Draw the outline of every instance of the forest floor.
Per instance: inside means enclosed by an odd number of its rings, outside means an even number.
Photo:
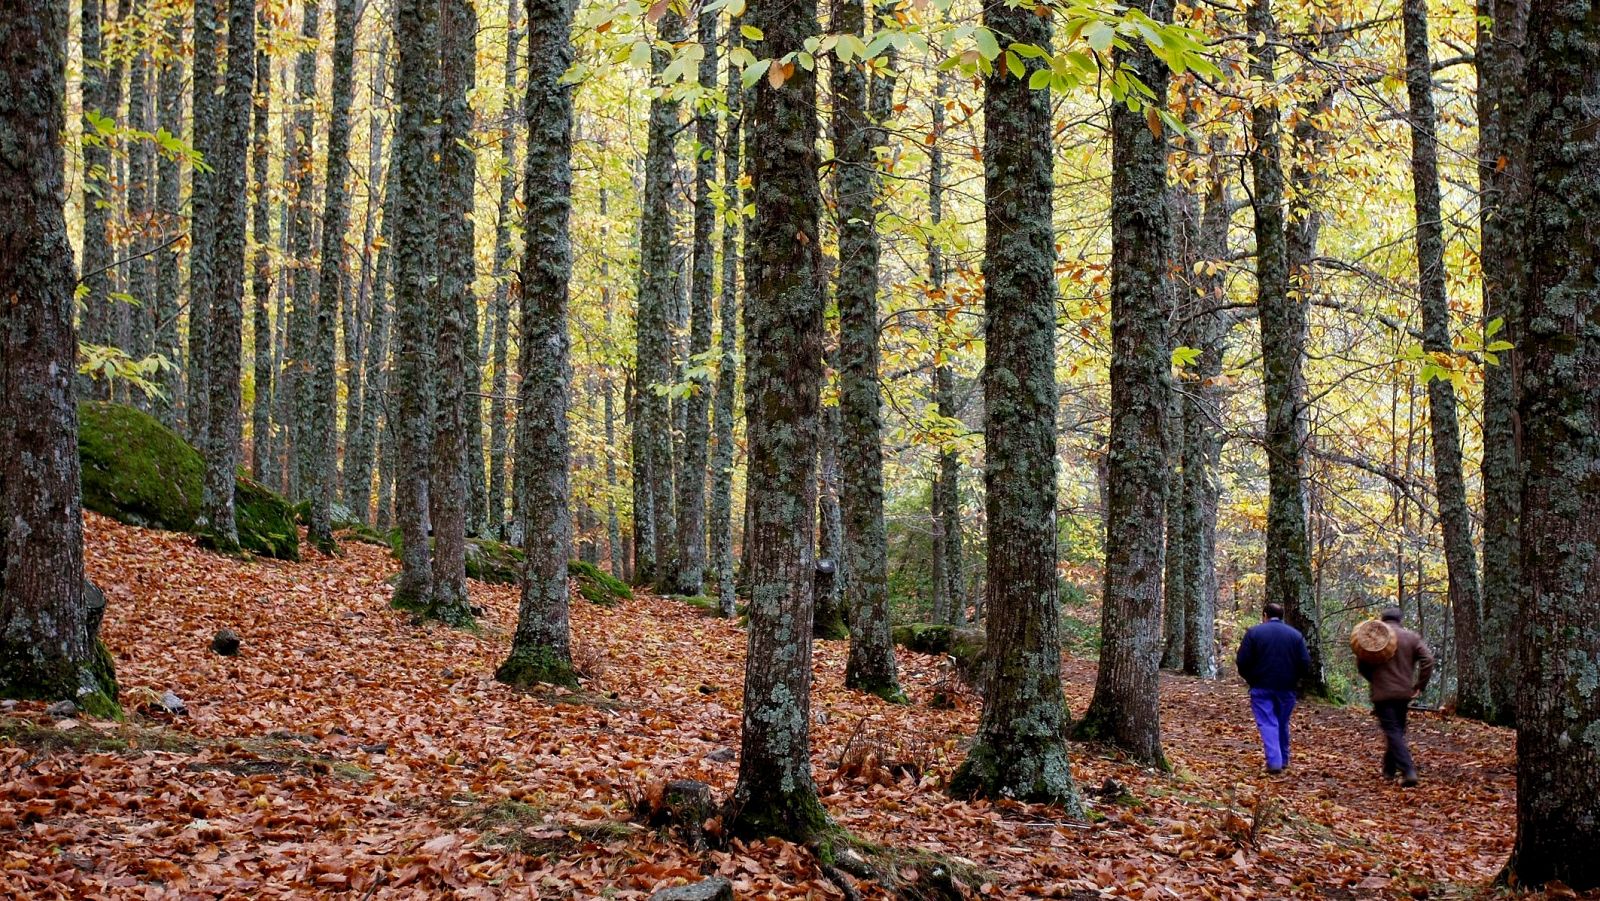
[[[491,680],[516,622],[516,589],[472,583],[474,599],[487,610],[476,633],[418,624],[386,606],[395,563],[384,548],[349,542],[341,558],[244,562],[200,552],[186,535],[136,529],[88,516],[87,570],[110,598],[104,636],[116,657],[128,724],[53,719],[33,702],[0,708],[0,897],[646,898],[655,889],[718,872],[733,880],[739,898],[842,898],[806,849],[776,840],[695,853],[678,837],[633,823],[631,804],[662,779],[702,779],[724,796],[736,778],[744,640],[740,629],[673,600],[641,595],[610,610],[573,600],[574,655],[589,677],[581,692],[516,692]],[[901,879],[942,861],[971,879],[970,897],[1280,898],[1482,897],[1508,853],[1514,830],[1514,750],[1512,733],[1426,713],[1412,720],[1424,786],[1408,791],[1379,780],[1380,735],[1363,709],[1305,705],[1295,714],[1295,757],[1287,777],[1265,777],[1241,684],[1164,677],[1162,712],[1170,774],[1136,767],[1090,747],[1074,746],[1074,770],[1093,811],[1088,822],[1067,822],[1049,808],[953,802],[939,791],[978,719],[978,697],[960,689],[950,710],[925,703],[953,682],[938,658],[902,652],[898,663],[913,706],[898,708],[841,687],[846,643],[817,643],[812,761],[825,802],[839,823],[865,841],[895,849]],[[1094,662],[1070,659],[1064,670],[1070,703],[1081,712],[1093,684]],[[227,626],[244,640],[239,657],[218,657],[209,647],[214,631]],[[188,705],[186,716],[162,713],[158,697],[170,689]]]

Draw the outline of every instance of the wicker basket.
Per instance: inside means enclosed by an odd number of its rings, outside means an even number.
[[[1398,643],[1398,637],[1392,628],[1380,620],[1372,619],[1358,624],[1352,631],[1350,642],[1352,650],[1360,661],[1370,664],[1380,664],[1386,662],[1394,656]]]

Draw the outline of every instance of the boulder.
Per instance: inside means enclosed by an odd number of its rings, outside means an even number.
[[[230,629],[223,628],[216,633],[211,644],[211,649],[220,656],[237,656],[239,652],[241,643],[239,637]]]
[[[575,582],[579,592],[587,601],[602,606],[613,606],[620,600],[631,599],[632,593],[628,585],[595,565],[581,560],[571,560],[569,564],[569,575]]]
[[[726,877],[715,876],[700,882],[658,890],[650,896],[650,901],[734,901],[735,897],[732,884]]]
[[[83,507],[129,525],[194,533],[199,515],[204,468],[200,455],[177,434],[146,413],[124,405],[89,400],[78,405]],[[235,484],[235,507],[241,548],[258,555],[282,559],[298,560],[298,536],[293,507],[265,486],[239,475]]]
[[[961,677],[968,682],[977,681],[985,656],[986,635],[981,627],[961,627],[942,624],[913,623],[894,626],[891,633],[894,643],[915,652],[940,655],[952,658]]]
[[[45,712],[47,716],[56,719],[70,719],[78,714],[78,706],[71,700],[62,700],[49,705]]]

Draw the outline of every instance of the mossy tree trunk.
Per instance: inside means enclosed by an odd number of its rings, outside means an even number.
[[[965,621],[967,601],[960,491],[960,455],[954,444],[948,440],[940,446],[936,460],[931,499],[933,598],[935,622],[959,625]],[[932,142],[928,146],[929,164],[928,208],[930,221],[936,233],[943,220],[944,159],[942,147],[947,81],[940,75],[935,83],[931,117]],[[939,416],[952,420],[959,420],[960,406],[956,393],[954,371],[944,356],[949,350],[940,341],[934,362],[933,397]],[[939,236],[929,238],[926,249],[929,285],[938,298],[944,299],[946,274]]]
[[[1160,740],[1159,681],[1166,500],[1171,472],[1173,387],[1170,380],[1173,240],[1167,182],[1166,127],[1152,127],[1144,111],[1115,103],[1110,110],[1112,137],[1111,420],[1107,467],[1106,560],[1101,653],[1094,693],[1078,733],[1123,749],[1140,762],[1166,766]],[[1120,62],[1133,68],[1154,96],[1148,102],[1156,109],[1165,109],[1169,76],[1167,66],[1141,41],[1117,54]],[[1170,0],[1148,0],[1140,7],[1157,22],[1170,22],[1174,10]]]
[[[1497,320],[1502,326],[1496,337],[1514,346],[1499,355],[1499,364],[1485,367],[1483,393],[1483,549],[1482,646],[1488,659],[1490,720],[1508,726],[1515,721],[1520,667],[1516,651],[1521,586],[1520,533],[1522,467],[1517,409],[1522,358],[1523,306],[1527,283],[1526,236],[1526,122],[1520,114],[1522,108],[1528,0],[1480,0],[1477,49],[1479,138],[1480,230],[1484,329]]]
[[[878,149],[887,141],[883,128],[893,102],[892,50],[879,59],[869,98],[868,76],[863,62],[832,60],[834,171],[836,179],[839,255],[835,294],[840,314],[839,362],[839,460],[844,537],[845,606],[849,613],[850,648],[845,677],[845,685],[891,700],[906,700],[898,684],[889,618],[886,533],[883,510],[882,427],[878,302],[880,249],[876,221],[879,203]],[[867,14],[865,0],[835,0],[831,28],[834,32],[865,36]]]
[[[426,611],[432,595],[433,574],[427,527],[433,394],[429,300],[429,281],[436,270],[438,218],[434,200],[439,171],[433,160],[438,150],[438,4],[427,0],[398,0],[396,6],[397,82],[399,105],[392,157],[397,196],[390,214],[395,218],[393,353],[389,423],[393,431],[393,452],[384,447],[393,483],[394,511],[403,539],[402,571],[391,602],[397,607]]]
[[[99,644],[86,600],[76,413],[73,388],[77,344],[73,326],[75,276],[65,214],[64,133],[69,8],[66,0],[47,0],[11,10],[0,27],[0,61],[9,90],[0,91],[0,145],[9,148],[0,169],[0,262],[0,395],[0,493],[0,698],[70,699],[97,716],[119,715],[110,658]]]
[[[1462,715],[1483,720],[1492,713],[1481,637],[1481,612],[1476,557],[1464,477],[1456,392],[1449,378],[1434,378],[1427,385],[1436,492],[1445,553],[1457,669],[1457,710]],[[1445,245],[1440,196],[1438,150],[1427,17],[1427,0],[1404,0],[1403,21],[1414,200],[1417,227],[1416,240],[1424,352],[1448,355],[1453,352],[1444,252]]]
[[[561,81],[575,54],[569,36],[577,0],[528,0],[529,71],[525,105],[529,135],[524,181],[526,250],[521,273],[521,346],[516,459],[525,550],[528,566],[511,653],[495,675],[502,682],[525,684],[537,681],[576,685],[570,653],[567,549],[571,539],[567,412],[569,384],[567,310],[572,264],[569,224],[571,205],[571,135],[573,124],[573,85]]]
[[[304,0],[300,36],[303,46],[296,59],[294,74],[295,110],[294,176],[291,191],[294,224],[290,234],[292,292],[288,338],[288,365],[284,374],[284,386],[289,390],[289,500],[299,502],[315,497],[319,483],[320,437],[316,431],[317,407],[325,393],[317,381],[322,334],[318,318],[316,282],[312,245],[315,232],[315,116],[317,97],[317,67],[320,9],[319,0]]]
[[[104,141],[85,138],[82,149],[83,180],[82,191],[83,222],[82,261],[83,283],[87,290],[82,325],[82,339],[85,343],[102,346],[112,343],[111,320],[113,309],[111,300],[114,258],[108,230],[107,200],[112,182],[110,146]],[[97,134],[89,114],[115,119],[116,110],[109,108],[102,18],[109,15],[108,0],[81,0],[81,28],[83,133],[87,136]],[[109,382],[83,375],[78,384],[84,397],[109,400]]]
[[[741,69],[730,55],[726,86],[727,122],[723,145],[723,190],[725,201],[721,240],[722,261],[720,295],[720,348],[714,412],[715,455],[711,465],[712,485],[710,523],[711,561],[718,585],[718,611],[723,617],[732,618],[736,611],[733,545],[733,479],[735,459],[735,394],[737,387],[739,304],[738,266],[740,229],[743,221],[738,183],[741,165],[742,98]],[[728,37],[730,49],[739,45],[738,30],[730,27]]]
[[[213,248],[216,232],[216,172],[211,162],[191,169],[188,323],[185,374],[185,421],[188,439],[197,446],[204,447],[209,396],[205,382],[210,298],[213,281]],[[193,10],[193,53],[190,147],[208,161],[216,159],[222,113],[216,89],[219,67],[217,60],[219,0],[195,0]],[[115,102],[107,97],[107,106],[114,110]]]
[[[250,143],[255,54],[255,4],[249,0],[230,0],[228,22],[228,60],[217,156],[213,158],[216,171],[214,205],[216,235],[212,247],[212,284],[205,352],[208,419],[203,447],[206,469],[198,528],[216,548],[229,552],[240,549],[234,491],[240,461],[242,428],[241,368],[244,278],[248,208],[247,154]]]
[[[181,372],[177,364],[182,360],[178,324],[181,292],[180,251],[173,246],[157,252],[155,259],[155,294],[153,308],[156,324],[154,349],[175,364],[158,372],[155,380],[166,397],[154,400],[157,414],[162,423],[175,430],[179,428],[179,407],[182,391]],[[157,124],[173,135],[183,135],[183,109],[182,94],[184,78],[182,15],[172,9],[166,22],[163,40],[166,48],[157,78]],[[161,242],[173,241],[182,232],[180,162],[166,153],[157,157],[155,206]],[[85,67],[86,84],[90,75]]]
[[[635,483],[644,506],[636,506],[635,517],[644,517],[635,578],[670,592],[676,569],[676,528],[674,515],[672,409],[664,391],[676,380],[672,364],[671,329],[676,301],[677,274],[673,265],[673,174],[676,161],[674,146],[679,129],[677,103],[666,95],[651,98],[641,215],[635,394],[637,413],[634,423]],[[684,40],[685,23],[680,13],[669,7],[658,22],[657,41],[668,44]],[[658,45],[653,54],[653,71],[659,75],[667,65],[667,53]]]
[[[252,216],[252,237],[255,245],[251,281],[253,327],[253,369],[255,385],[252,419],[251,474],[256,480],[275,488],[280,480],[272,438],[273,376],[274,372],[273,329],[270,306],[273,285],[271,251],[270,194],[268,177],[271,149],[268,125],[271,106],[271,61],[264,47],[258,47],[255,61],[254,114],[252,135],[251,178],[254,188]],[[257,21],[258,32],[265,30],[266,16],[264,10]]]
[[[466,96],[474,81],[476,18],[469,0],[446,0],[441,4],[440,41],[442,65],[440,70],[441,126],[438,148],[439,186],[436,210],[440,262],[433,298],[433,361],[436,407],[433,423],[429,507],[434,542],[433,585],[429,614],[456,625],[472,621],[465,571],[467,522],[469,518],[468,429],[478,427],[478,417],[468,418],[469,409],[477,409],[475,401],[469,404],[469,394],[479,388],[472,380],[470,362],[475,335],[469,325],[467,307],[476,303],[471,292],[474,266],[473,235],[470,220],[475,172],[474,153],[470,148],[472,115]]]
[[[985,342],[987,555],[986,644],[991,657],[984,674],[984,702],[977,735],[949,788],[957,797],[1002,797],[1061,804],[1073,815],[1082,813],[1063,738],[1067,715],[1061,683],[1056,532],[1055,332],[1056,306],[1050,95],[1029,89],[1028,79],[1039,63],[1029,59],[1020,78],[999,66],[986,78],[984,104],[985,253],[984,258]],[[984,9],[983,25],[1016,41],[1047,48],[1051,40],[1051,24],[1031,9],[996,5]]]
[[[322,217],[322,244],[315,313],[312,390],[306,439],[312,446],[312,483],[306,487],[311,500],[307,537],[323,553],[335,553],[332,511],[336,489],[337,465],[337,386],[335,368],[336,315],[346,286],[344,252],[349,206],[346,188],[350,132],[350,111],[353,95],[353,65],[357,12],[355,0],[334,0],[334,42],[331,62],[332,86]]]
[[[707,471],[709,454],[711,383],[709,374],[697,375],[691,373],[707,371],[705,359],[711,348],[716,265],[713,238],[716,219],[712,190],[716,177],[717,115],[709,104],[698,109],[695,119],[694,202],[688,363],[691,392],[682,402],[685,423],[683,446],[677,455],[681,462],[680,475],[676,482],[678,535],[674,587],[678,594],[697,596],[704,593],[707,538]],[[702,8],[697,19],[697,37],[704,52],[697,73],[700,86],[710,93],[717,85],[717,11]]]
[[[1590,5],[1531,0],[1527,31],[1526,89],[1520,97],[1527,115],[1530,189],[1526,219],[1530,269],[1521,346],[1523,391],[1519,402],[1526,463],[1521,522],[1523,591],[1520,624],[1521,685],[1518,709],[1517,838],[1509,869],[1518,886],[1536,887],[1558,880],[1579,892],[1600,888],[1600,687],[1600,549],[1593,530],[1600,517],[1600,288],[1596,276],[1600,252],[1600,136],[1593,113],[1600,105],[1600,20]]]
[[[748,406],[761,412],[749,421],[750,579],[749,632],[739,776],[724,819],[730,834],[745,837],[771,835],[802,842],[815,838],[829,823],[812,776],[809,732],[815,551],[813,521],[816,507],[817,457],[823,354],[823,271],[815,74],[796,65],[779,87],[761,78],[748,105],[748,157],[756,211],[746,245]],[[815,0],[752,0],[743,19],[764,36],[751,47],[757,58],[777,58],[802,49],[805,40],[818,34]]]
[[[838,407],[823,407],[819,452],[817,522],[818,545],[817,556],[819,561],[829,561],[833,567],[832,577],[819,579],[815,593],[812,631],[813,637],[831,640],[841,640],[849,637],[845,604],[843,599],[849,577],[840,494],[842,490],[838,449],[840,442],[840,418]]]
[[[490,312],[490,360],[491,364],[490,433],[485,529],[488,535],[500,539],[505,538],[507,457],[510,439],[509,369],[511,227],[516,197],[517,179],[516,153],[518,128],[508,125],[502,132],[500,143],[501,170],[492,273],[495,285]],[[525,0],[509,0],[507,7],[507,42],[504,89],[508,123],[520,121],[513,113],[522,109],[517,95],[518,49],[521,37],[519,12]],[[614,464],[608,455],[607,466],[614,472]],[[612,427],[608,415],[607,428]]]
[[[136,138],[127,144],[128,179],[124,189],[127,269],[128,275],[127,292],[137,303],[122,305],[129,327],[125,349],[134,360],[143,359],[154,350],[155,273],[152,253],[154,245],[153,201],[154,143]],[[149,35],[136,38],[129,70],[129,94],[126,126],[141,131],[153,131],[151,100],[152,58]],[[143,391],[131,391],[129,399],[132,405],[140,409],[150,410],[151,400]]]
[[[1303,271],[1301,291],[1291,291],[1291,249],[1285,216],[1283,163],[1277,105],[1263,103],[1251,109],[1252,139],[1249,153],[1257,246],[1257,309],[1260,320],[1266,424],[1264,442],[1268,460],[1269,489],[1265,571],[1265,600],[1283,605],[1286,621],[1301,631],[1311,651],[1313,667],[1303,686],[1317,695],[1326,693],[1321,658],[1319,625],[1314,615],[1303,454],[1306,435],[1304,364],[1308,308]],[[1247,15],[1248,29],[1265,37],[1265,43],[1253,52],[1250,76],[1265,85],[1273,83],[1277,40],[1271,0],[1252,0]],[[1302,233],[1315,228],[1314,213],[1308,211],[1295,227]]]

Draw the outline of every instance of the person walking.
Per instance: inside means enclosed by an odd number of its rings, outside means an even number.
[[[1297,702],[1297,692],[1301,680],[1312,670],[1309,650],[1301,633],[1283,621],[1283,607],[1275,603],[1267,603],[1263,609],[1263,622],[1247,630],[1236,655],[1236,669],[1249,685],[1251,709],[1260,734],[1268,773],[1279,774],[1288,766],[1290,753],[1290,719]]]
[[[1407,721],[1410,704],[1427,687],[1436,666],[1436,659],[1422,637],[1402,625],[1403,613],[1399,607],[1388,607],[1381,615],[1381,619],[1396,634],[1397,642],[1393,656],[1383,663],[1358,662],[1358,670],[1369,683],[1369,691],[1374,713],[1385,737],[1386,746],[1382,764],[1384,777],[1390,779],[1400,775],[1402,787],[1414,787],[1419,782],[1415,763],[1407,740]]]

